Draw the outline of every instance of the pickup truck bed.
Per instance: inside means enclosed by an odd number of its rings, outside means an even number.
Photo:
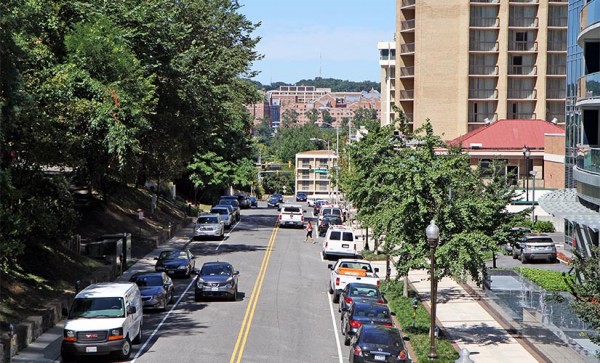
[[[374,285],[379,287],[380,281],[377,272],[380,270],[377,268],[373,268],[370,261],[358,259],[339,259],[335,265],[330,264],[328,267],[330,268],[331,272],[330,280],[328,286],[328,292],[333,295],[332,299],[334,303],[338,303],[340,294],[347,284],[354,282]]]

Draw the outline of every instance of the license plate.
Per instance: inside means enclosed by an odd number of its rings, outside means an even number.
[[[349,248],[349,244],[342,244],[342,248]]]
[[[383,355],[374,355],[374,360],[379,361],[385,361],[385,356]]]
[[[93,346],[94,347],[86,347],[86,352],[89,353],[96,353],[97,351],[97,347]]]
[[[217,287],[211,287],[211,291],[213,291],[218,292],[219,290],[219,288]]]

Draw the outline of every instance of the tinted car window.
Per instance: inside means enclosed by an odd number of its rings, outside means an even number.
[[[218,221],[217,217],[199,217],[197,223],[200,224],[211,224],[218,223]]]
[[[343,241],[350,241],[350,242],[354,241],[353,234],[352,232],[344,232],[343,235]]]
[[[283,209],[285,210],[283,211],[290,213],[301,213],[300,208],[296,207],[287,207]]]
[[[232,273],[231,269],[227,266],[223,265],[210,265],[208,266],[204,266],[201,271],[201,275],[205,276],[214,275],[231,275]]]
[[[375,345],[381,345],[394,346],[398,347],[402,345],[400,335],[384,331],[370,330],[366,331],[362,334],[360,339],[362,343],[366,344]]]
[[[332,231],[330,234],[329,239],[332,240],[340,240],[341,236],[341,232],[339,231]]]
[[[139,286],[141,287],[148,286],[162,286],[163,284],[162,278],[159,276],[149,276],[147,277],[140,277],[136,278],[134,282]]]
[[[384,306],[378,307],[380,306],[367,306],[363,307],[361,306],[357,306],[355,311],[355,315],[357,316],[373,318],[382,318],[380,319],[386,318],[386,319],[390,317],[389,310]]]

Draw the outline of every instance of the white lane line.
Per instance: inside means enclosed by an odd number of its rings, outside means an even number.
[[[176,307],[181,301],[188,291],[193,285],[195,277],[188,285],[184,292],[180,296],[176,302],[172,306],[168,313],[165,315],[161,321],[157,326],[152,333],[146,340],[142,346],[138,351],[131,362],[134,363],[137,358],[143,353],[146,347],[152,339],[157,333]]]
[[[343,363],[342,353],[341,348],[337,325],[337,320],[335,317],[335,315],[332,300],[329,295],[329,293],[325,292],[329,305],[330,309],[333,326],[335,337],[336,344],[337,346],[339,363]]]
[[[221,241],[218,245],[215,250],[218,250],[221,245],[229,238],[231,233],[237,226],[241,221],[241,220],[237,222],[236,223],[236,224],[232,226],[228,232]]]

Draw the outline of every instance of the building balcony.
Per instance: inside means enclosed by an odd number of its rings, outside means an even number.
[[[536,28],[538,27],[539,19],[536,17],[511,17],[509,20],[509,27],[512,28]]]
[[[497,89],[470,89],[469,92],[469,99],[472,100],[496,100],[498,97],[498,93]]]
[[[407,54],[414,54],[415,50],[415,43],[407,43],[405,44],[401,44],[400,47],[400,53],[404,55]]]
[[[577,40],[578,45],[583,48],[586,41],[597,41],[600,37],[600,1],[591,1],[583,7],[580,13],[580,31]]]
[[[511,52],[537,52],[538,48],[538,45],[536,41],[510,41],[508,47],[508,51]]]
[[[550,76],[566,76],[566,65],[548,65],[547,68],[547,75]]]
[[[469,71],[470,75],[475,76],[497,76],[499,72],[499,70],[498,66],[494,65],[470,65],[469,67]]]
[[[538,0],[509,0],[509,3],[512,4],[537,4],[538,2]]]
[[[490,4],[499,5],[500,1],[501,0],[471,0],[470,3],[471,4]]]
[[[600,106],[600,72],[588,74],[578,79],[577,97],[576,106],[586,105],[595,106]]]
[[[510,100],[535,100],[537,97],[537,91],[534,89],[525,90],[523,89],[509,89],[507,93],[507,99]]]
[[[499,48],[499,43],[496,41],[492,42],[471,42],[469,45],[469,51],[474,52],[498,52]]]
[[[414,77],[414,67],[401,67],[399,77],[403,78],[408,77]]]
[[[468,122],[471,123],[480,123],[487,124],[491,122],[495,122],[498,118],[498,114],[496,113],[470,113],[468,117]]]
[[[567,42],[557,41],[549,41],[547,45],[547,50],[550,52],[566,52],[567,48]]]
[[[600,147],[597,145],[581,145],[578,149],[578,154],[576,158],[576,169],[574,173],[574,179],[581,183],[594,186],[597,188],[596,193],[600,190]],[[598,199],[597,194],[594,198]]]
[[[400,90],[399,92],[399,96],[400,100],[413,100],[414,98],[414,90]]]
[[[415,6],[415,0],[402,0],[400,4],[400,9],[405,9],[414,8]]]
[[[483,28],[495,28],[499,27],[499,18],[497,17],[472,17],[470,20],[470,27]]]
[[[546,93],[546,98],[549,99],[563,100],[566,99],[566,89],[548,89]]]
[[[410,20],[401,21],[400,23],[400,31],[414,31],[415,27],[415,19],[412,19]]]
[[[509,65],[508,68],[508,75],[511,76],[536,76],[537,74],[537,66],[533,65]]]

